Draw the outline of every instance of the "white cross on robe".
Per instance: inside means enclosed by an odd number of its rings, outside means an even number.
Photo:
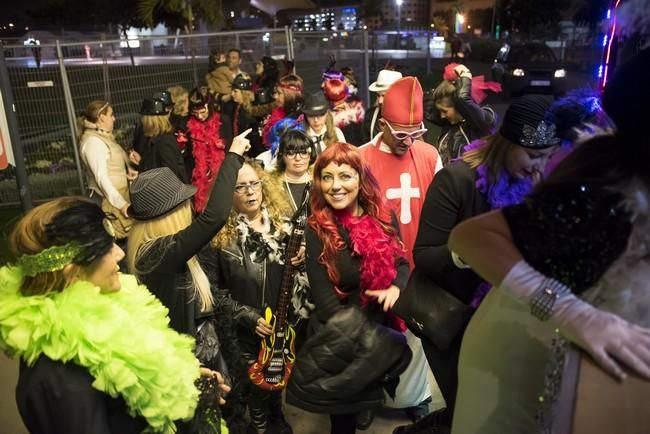
[[[405,172],[400,175],[400,188],[388,188],[386,191],[386,195],[387,199],[401,199],[400,214],[400,221],[402,224],[406,224],[410,223],[412,219],[411,206],[411,198],[420,198],[420,189],[417,187],[411,187],[412,178],[410,173]]]

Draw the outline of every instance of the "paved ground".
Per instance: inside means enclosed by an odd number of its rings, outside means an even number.
[[[27,430],[23,426],[15,406],[14,390],[17,379],[17,363],[7,358],[4,354],[0,353],[0,434],[27,434]],[[287,419],[292,426],[295,434],[329,434],[329,419],[327,415],[322,415],[305,412],[295,407],[287,405],[285,411]],[[385,410],[376,417],[370,429],[359,433],[374,434],[391,434],[394,427],[405,424],[410,422],[404,412],[396,410]],[[443,403],[431,374],[429,374],[429,380],[433,387],[433,400],[430,409],[442,408]]]

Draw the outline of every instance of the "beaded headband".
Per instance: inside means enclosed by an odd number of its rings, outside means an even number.
[[[53,246],[43,250],[36,254],[28,255],[24,255],[19,258],[17,264],[22,270],[24,275],[32,277],[43,272],[52,272],[60,270],[72,262],[75,257],[79,254],[81,250],[79,246],[73,243],[68,244]]]
[[[32,277],[44,272],[52,272],[61,270],[67,265],[73,262],[76,257],[82,252],[82,247],[78,244],[73,242],[68,244],[51,246],[35,254],[23,255],[18,259],[17,264],[22,270],[23,274],[26,276]],[[112,237],[115,238],[115,231],[110,221],[105,217],[102,222],[105,231]]]

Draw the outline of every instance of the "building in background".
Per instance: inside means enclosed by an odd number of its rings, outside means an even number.
[[[361,25],[359,18],[359,7],[355,5],[347,6],[324,8],[293,18],[292,26],[294,31],[350,31],[360,29]]]

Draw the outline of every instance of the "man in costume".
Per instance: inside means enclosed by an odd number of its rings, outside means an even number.
[[[423,122],[423,90],[416,77],[405,77],[395,81],[388,89],[384,96],[382,115],[378,122],[380,131],[371,141],[360,148],[363,160],[368,164],[379,183],[382,195],[399,220],[400,231],[410,268],[414,268],[412,251],[417,233],[421,211],[426,192],[436,173],[442,166],[436,148],[420,139],[426,132]],[[413,354],[413,361],[401,377],[395,400],[387,400],[388,405],[397,408],[405,408],[408,414],[416,421],[428,413],[428,404],[431,400],[430,386],[427,377],[429,368],[419,339],[407,330],[406,335]]]

